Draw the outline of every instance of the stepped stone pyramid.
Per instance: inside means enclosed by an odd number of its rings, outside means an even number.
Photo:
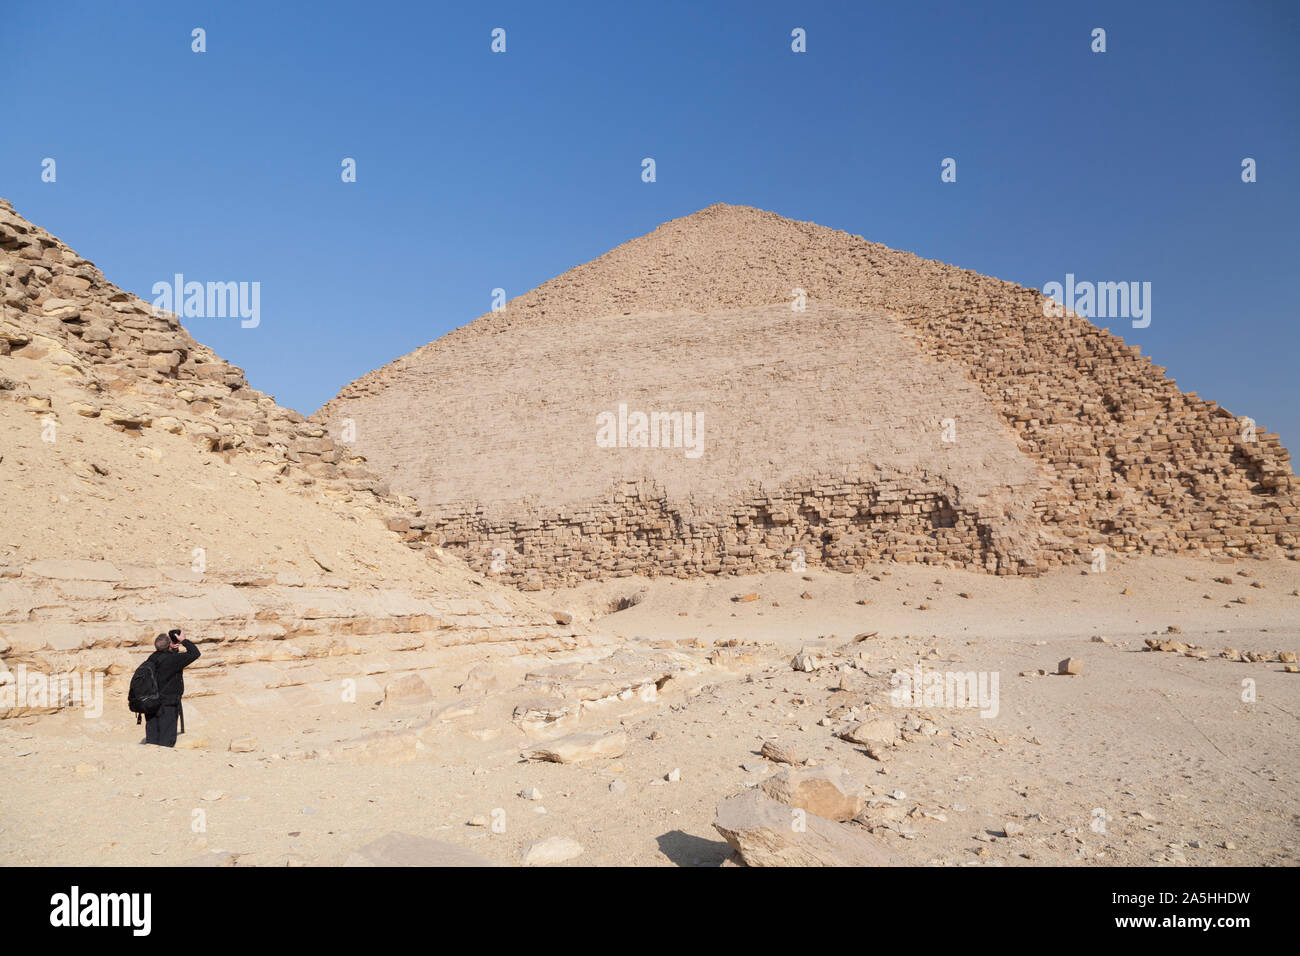
[[[799,564],[849,570],[881,559],[981,568],[1000,574],[1035,574],[1109,552],[1237,556],[1294,553],[1300,522],[1289,456],[1277,437],[1178,386],[1132,346],[1074,313],[1046,317],[1042,293],[754,208],[718,204],[663,226],[559,277],[347,386],[312,418],[336,439],[346,425],[359,452],[392,488],[418,501],[419,522],[397,526],[412,544],[436,542],[458,550],[472,566],[528,589],[633,573],[679,575],[760,571]],[[636,413],[695,415],[699,436],[664,432],[664,447],[637,447]],[[797,288],[807,297],[804,312],[792,309]]]
[[[202,642],[203,656],[189,671],[187,698],[222,696],[247,704],[299,706],[311,699],[338,700],[338,679],[350,678],[373,697],[383,695],[387,677],[481,656],[485,644],[499,655],[571,648],[581,639],[518,591],[477,576],[454,556],[413,550],[391,527],[419,524],[411,502],[394,495],[361,458],[336,447],[321,428],[248,385],[243,373],[195,341],[176,319],[108,282],[98,268],[0,201],[0,605],[0,672],[52,675],[88,672],[105,677],[116,707],[124,707],[125,682],[159,630],[180,625]],[[79,702],[47,690],[42,698],[0,700],[0,718],[56,711]]]

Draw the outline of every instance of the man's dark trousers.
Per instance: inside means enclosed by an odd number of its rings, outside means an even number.
[[[174,747],[177,741],[177,733],[179,710],[179,704],[163,704],[155,715],[145,717],[146,743],[170,747]]]

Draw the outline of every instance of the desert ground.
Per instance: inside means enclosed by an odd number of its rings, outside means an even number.
[[[1285,670],[1300,648],[1300,567],[1292,561],[1143,558],[1030,579],[891,564],[853,574],[812,571],[685,580],[631,577],[536,595],[538,601],[573,615],[580,646],[572,649],[484,648],[420,673],[430,691],[401,689],[398,666],[349,704],[328,684],[292,683],[291,671],[279,692],[186,697],[187,732],[176,751],[147,747],[123,701],[111,698],[97,720],[75,709],[0,724],[0,761],[19,786],[0,789],[0,864],[326,865],[367,862],[365,847],[389,833],[434,840],[408,852],[500,864],[733,866],[740,860],[713,825],[719,803],[790,768],[759,753],[766,741],[815,768],[840,767],[866,796],[851,828],[876,845],[890,863],[933,865],[1293,865],[1298,861],[1300,758],[1294,744],[1300,675]],[[998,674],[997,715],[965,707],[894,705],[889,675],[926,669]],[[525,758],[529,748],[564,733],[621,734],[623,749],[570,764]],[[865,747],[837,735],[867,716],[895,721],[902,731],[892,746]],[[530,700],[580,700],[558,717]],[[202,685],[205,658],[191,667],[190,685]],[[1056,674],[1063,659],[1079,661],[1078,674]],[[1244,681],[1254,681],[1254,702],[1243,701]]]
[[[712,206],[574,269],[481,321],[348,386],[326,414],[309,417],[279,405],[162,311],[112,284],[90,261],[0,203],[0,772],[17,785],[0,788],[0,865],[188,865],[1287,865],[1296,863],[1300,573],[1293,531],[1300,523],[1288,453],[1271,433],[1243,435],[1235,415],[1178,389],[1157,366],[1082,319],[1006,321],[1039,306],[1038,294],[756,210]],[[871,374],[908,388],[847,408],[848,385],[820,388],[819,440],[775,446],[747,427],[680,487],[690,465],[591,446],[590,413],[617,395],[618,361],[596,376],[592,393],[530,411],[503,391],[499,404],[520,421],[571,421],[583,445],[537,442],[520,458],[518,430],[418,399],[452,351],[534,399],[539,394],[498,361],[538,323],[579,320],[610,333],[666,309],[678,329],[722,321],[753,349],[728,403],[771,427],[786,379],[822,383],[831,342],[893,339]],[[203,651],[185,675],[185,733],[176,749],[148,747],[126,703],[128,681],[159,631],[180,625]],[[777,255],[797,274],[821,262],[827,305],[801,319],[832,337],[808,353],[788,346],[779,282],[765,291],[754,271]],[[967,366],[942,366],[924,337],[951,320]],[[394,421],[421,450],[405,476],[380,439]],[[859,435],[860,475],[828,473],[837,436]],[[447,433],[440,452],[414,410],[493,437]],[[946,407],[960,408],[965,445],[945,442],[937,428]],[[418,499],[425,471],[454,478],[442,501]],[[804,475],[772,487],[764,449]],[[698,514],[692,488],[711,482],[724,492]],[[442,464],[486,448],[488,464]],[[955,320],[946,309],[956,290],[970,308]],[[634,275],[650,290],[630,300],[622,291]],[[80,676],[79,688],[49,687],[56,675]],[[1007,363],[1028,344],[1041,363]],[[650,378],[677,374],[666,352]],[[637,318],[600,325],[613,307]]]

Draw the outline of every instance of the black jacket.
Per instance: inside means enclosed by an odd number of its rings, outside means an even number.
[[[184,652],[156,651],[147,659],[154,664],[160,693],[163,704],[178,704],[184,692],[183,669],[192,662],[200,657],[200,651],[192,641],[183,638]]]

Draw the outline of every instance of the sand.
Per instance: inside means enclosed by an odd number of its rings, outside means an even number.
[[[1263,652],[1298,651],[1296,563],[1145,559],[1092,574],[1059,574],[1036,580],[1009,580],[958,571],[883,566],[858,575],[792,573],[687,581],[628,579],[537,596],[590,621],[591,645],[580,650],[491,660],[495,688],[457,692],[474,662],[427,674],[434,701],[426,706],[344,704],[248,710],[216,697],[187,703],[188,742],[206,741],[204,749],[166,751],[144,746],[121,701],[111,701],[102,720],[86,720],[74,711],[0,725],[0,761],[21,786],[0,790],[0,862],[7,864],[337,864],[375,837],[394,830],[448,841],[503,864],[516,864],[530,843],[553,836],[577,840],[584,852],[565,865],[736,865],[737,859],[711,825],[717,803],[777,770],[756,754],[765,739],[775,739],[824,764],[840,764],[874,796],[872,835],[898,864],[1294,865],[1300,768],[1294,745],[1297,676],[1276,663],[1245,664],[1214,657],[1224,647]],[[536,740],[510,719],[514,702],[529,697],[525,676],[617,652],[681,664],[654,700],[596,708],[562,730],[625,731],[630,741],[624,756],[575,765],[523,762],[519,754]],[[887,674],[919,663],[930,669],[999,672],[999,713],[991,719],[965,708],[889,708]],[[878,761],[819,721],[866,701],[921,727]],[[1176,638],[1211,650],[1207,660],[1144,650],[1144,639],[1164,635],[1171,625],[1183,630]],[[859,666],[839,672],[795,672],[789,660],[800,649]],[[751,659],[724,666],[707,662],[716,642],[753,642]],[[1079,676],[1017,676],[1023,671],[1052,670],[1066,656],[1083,662]],[[479,698],[469,715],[429,720],[434,709]],[[249,731],[258,736],[256,752],[230,753],[227,741]],[[425,741],[419,750],[391,744],[414,729]],[[1255,681],[1255,703],[1241,701],[1245,679]],[[376,733],[366,750],[355,742]]]

